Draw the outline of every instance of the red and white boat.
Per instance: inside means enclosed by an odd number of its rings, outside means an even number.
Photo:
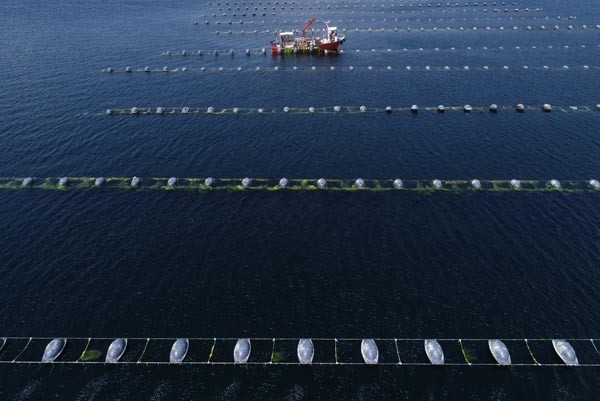
[[[306,36],[307,29],[317,20],[312,17],[303,28],[301,37],[295,37],[293,31],[285,32],[281,32],[277,33],[276,39],[271,42],[272,54],[292,54],[303,53],[326,52],[337,52],[340,45],[345,42],[345,35],[339,35],[336,27],[332,27],[323,21],[325,28],[321,31],[323,36],[314,36],[310,38]],[[313,34],[316,32],[313,29]]]

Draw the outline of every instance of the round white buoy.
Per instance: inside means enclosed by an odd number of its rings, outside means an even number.
[[[214,107],[211,106],[207,108],[207,114],[214,114],[215,112],[215,111]]]
[[[184,72],[185,72],[189,69],[187,67],[183,67],[182,70]]]
[[[289,182],[290,181],[286,178],[281,178],[279,182],[279,187],[282,188],[286,188],[288,186]]]
[[[141,181],[140,177],[134,176],[131,181],[130,185],[133,187],[136,187],[140,185]]]
[[[167,184],[170,187],[172,187],[176,185],[178,181],[179,180],[175,177],[172,177],[168,179]]]
[[[113,114],[113,110],[111,109],[107,109],[105,113],[107,115],[111,115]]]
[[[323,178],[321,178],[317,180],[317,186],[322,189],[326,187],[327,184],[325,179]]]
[[[517,104],[515,108],[517,112],[524,112],[525,110],[525,106],[522,104]]]
[[[443,188],[442,187],[442,181],[438,179],[434,179],[432,182],[433,186],[437,189]]]
[[[511,179],[510,184],[514,189],[519,189],[521,188],[521,184],[519,180],[515,179]]]
[[[599,181],[595,179],[591,179],[589,182],[590,186],[594,188],[595,189],[600,189],[600,181]]]
[[[182,56],[187,56],[187,51],[186,50],[182,50],[181,53]]]
[[[131,66],[130,68],[129,66],[125,68],[125,72],[130,73],[132,72]]]
[[[258,108],[257,112],[260,113],[264,113],[264,109],[262,108]]]
[[[283,111],[284,113],[288,113],[290,111],[290,107],[286,106],[283,108]]]
[[[169,68],[166,66],[164,66],[162,70],[164,72],[169,72]]]
[[[182,114],[188,114],[190,111],[189,107],[183,107],[181,111]]]
[[[139,111],[137,107],[132,107],[130,111],[131,114],[138,114],[139,112]]]
[[[358,178],[355,182],[356,187],[359,188],[363,188],[365,187],[365,183],[363,179],[362,178]]]
[[[145,66],[144,68],[144,72],[148,72],[147,73],[151,72],[151,70],[149,66]]]
[[[473,108],[471,105],[468,104],[464,106],[463,109],[465,113],[469,113],[472,112]]]
[[[403,181],[401,179],[397,178],[398,179],[395,179],[393,183],[394,187],[394,188],[399,189],[403,188]]]
[[[211,177],[209,177],[205,179],[204,184],[205,186],[210,187],[214,184],[215,180]]]
[[[410,109],[412,113],[417,113],[419,109],[418,105],[414,104],[413,104]]]
[[[474,179],[471,181],[471,185],[476,189],[480,189],[482,185],[480,181],[478,179]]]
[[[264,55],[266,55],[266,49],[264,48],[261,49],[261,54]]]
[[[241,185],[246,188],[247,187],[251,185],[251,179],[247,177],[246,177],[242,180]]]
[[[21,184],[23,186],[30,186],[33,182],[33,178],[31,177],[28,177],[24,178]]]
[[[597,110],[600,111],[600,104],[597,104],[596,107]]]
[[[392,113],[392,107],[388,106],[385,108],[385,112],[389,114]]]
[[[230,55],[233,56],[234,56],[235,53],[233,49],[232,48],[229,52]]]
[[[203,56],[203,54],[202,50],[198,50],[197,53],[198,56]]]
[[[234,107],[232,110],[233,113],[236,114],[239,112],[239,108],[238,107]]]
[[[67,177],[63,177],[59,179],[58,185],[61,186],[65,186],[69,184],[69,178]]]
[[[158,114],[164,114],[164,108],[162,107],[157,107],[156,112]]]
[[[542,107],[542,109],[544,112],[548,112],[552,111],[552,106],[549,104],[544,104]]]
[[[440,113],[444,113],[445,109],[445,106],[443,105],[438,105],[437,108],[437,112]]]
[[[489,107],[489,111],[492,112],[497,112],[498,108],[498,105],[496,104],[491,104]]]
[[[335,112],[340,112],[341,110],[341,106],[334,106],[334,108],[333,108]]]
[[[94,186],[99,187],[105,184],[105,178],[103,177],[97,177],[94,182]]]
[[[106,72],[111,73],[113,72],[113,69],[110,67],[109,66],[106,70]]]
[[[245,52],[246,55],[249,56],[250,56],[251,52],[250,49],[246,49]]]
[[[309,113],[313,113],[315,112],[315,108],[313,107],[309,107],[308,109]]]
[[[554,188],[558,189],[561,188],[561,185],[559,181],[555,179],[551,179],[553,180],[550,180],[550,185]]]
[[[361,111],[359,112],[366,112],[366,107],[364,106],[360,106],[359,110]]]

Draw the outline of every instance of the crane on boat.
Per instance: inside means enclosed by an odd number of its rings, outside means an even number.
[[[312,18],[308,20],[308,21],[305,25],[302,30],[303,36],[304,37],[306,37],[306,32],[311,25],[316,21],[316,18]]]

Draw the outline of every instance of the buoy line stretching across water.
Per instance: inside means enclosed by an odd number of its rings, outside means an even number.
[[[468,179],[464,180],[443,180],[439,179],[427,180],[380,179],[292,178],[227,178],[197,177],[163,177],[141,178],[136,176],[132,177],[66,177],[0,177],[0,189],[13,190],[26,190],[31,188],[47,190],[87,190],[118,189],[135,189],[207,191],[214,190],[262,190],[266,191],[285,190],[305,191],[310,190],[355,191],[424,191],[428,192],[443,191],[455,192],[474,191],[552,191],[575,192],[596,191],[600,189],[600,183],[597,179],[581,180],[533,180],[529,179],[491,180]]]
[[[478,46],[454,47],[400,48],[382,48],[360,49],[340,49],[338,54],[356,54],[369,55],[373,53],[387,53],[428,52],[456,52],[460,51],[475,52],[514,51],[543,50],[562,50],[566,51],[573,50],[600,50],[600,44],[564,44],[562,45],[545,45],[507,46]],[[186,50],[174,51],[169,50],[161,53],[162,56],[171,57],[199,57],[210,56],[217,57],[222,55],[227,56],[243,56],[260,55],[265,56],[272,53],[264,47],[262,48],[228,49],[215,49],[190,51]],[[328,55],[338,55],[335,53],[328,53]]]
[[[531,25],[523,26],[510,26],[506,27],[502,26],[498,27],[494,26],[453,27],[437,27],[401,28],[384,28],[341,28],[340,32],[359,33],[379,33],[400,32],[404,33],[409,32],[454,32],[459,31],[463,32],[498,31],[502,32],[511,31],[554,31],[561,30],[565,31],[582,30],[600,30],[600,24],[593,25],[587,25],[558,25],[548,26],[544,25],[536,26]],[[218,31],[213,31],[208,33],[213,35],[228,34],[276,34],[278,30],[229,30],[224,32]]]
[[[219,109],[211,106],[207,107],[147,107],[113,108],[108,109],[103,113],[94,113],[95,115],[118,116],[138,116],[155,115],[159,116],[178,115],[200,115],[277,114],[357,114],[368,114],[379,113],[392,114],[397,111],[417,115],[422,111],[434,112],[439,114],[443,114],[448,111],[469,114],[475,112],[488,112],[493,114],[503,110],[512,110],[519,113],[523,113],[527,111],[539,111],[548,112],[552,111],[567,112],[583,112],[600,111],[600,104],[593,106],[586,105],[554,106],[547,104],[534,106],[521,104],[511,105],[501,105],[493,104],[486,106],[474,106],[467,104],[460,106],[446,106],[441,104],[436,106],[420,106],[415,104],[411,106],[394,107],[390,106],[382,107],[353,106],[305,107],[285,107],[276,109],[270,108],[252,108],[236,107]]]
[[[155,365],[162,364],[213,365],[355,365],[414,366],[441,365],[453,366],[566,366],[598,367],[600,353],[593,339],[455,339],[387,338],[237,338],[98,338],[66,337],[58,338],[34,337],[0,337],[0,364],[43,364],[47,363],[66,364],[92,364]],[[550,362],[540,363],[529,343],[551,343],[555,352],[553,358],[559,357],[563,363]],[[421,362],[422,358],[412,354],[407,359],[401,360],[400,349],[423,345],[429,362]],[[364,362],[357,362],[352,359],[340,360],[339,348],[349,350],[358,348],[359,342]],[[251,341],[260,346],[270,345],[270,356],[267,360],[251,356]],[[474,352],[490,354],[497,362],[481,362],[469,356]],[[454,355],[453,360],[445,361],[443,348],[456,351],[458,345],[464,362]],[[530,355],[516,352],[517,361],[511,360],[510,350],[522,350],[525,345]],[[318,362],[313,360],[315,349],[323,350],[329,348],[329,357],[326,352],[320,354]],[[591,360],[589,351],[582,347],[589,342],[596,351]],[[579,363],[576,349],[591,362]],[[223,359],[223,347],[233,352],[233,357]],[[172,344],[170,355],[165,355],[164,343]],[[103,351],[106,347],[106,341],[111,341],[103,361]],[[71,349],[69,355],[62,355],[68,344]],[[298,352],[294,359],[292,348],[296,343]],[[486,341],[489,351],[477,345]],[[383,347],[382,362],[377,344]],[[187,358],[189,349],[194,349],[194,355]],[[151,344],[159,343],[160,352]],[[215,357],[215,348],[219,349],[219,358]],[[128,359],[120,359],[127,351]],[[46,344],[43,354],[39,348]],[[235,347],[227,343],[236,341]],[[128,343],[133,345],[128,352]],[[550,356],[545,352],[544,357]]]
[[[496,66],[491,66],[487,65],[479,66],[471,66],[467,65],[461,66],[413,66],[409,65],[399,66],[346,66],[338,67],[334,66],[324,67],[310,66],[312,67],[300,67],[296,66],[288,67],[282,67],[278,66],[270,67],[244,67],[240,66],[236,67],[203,67],[197,68],[179,67],[173,68],[166,66],[159,68],[152,68],[148,66],[141,68],[135,68],[127,67],[120,69],[115,69],[111,67],[100,70],[108,74],[123,73],[127,74],[138,73],[161,73],[165,74],[172,73],[181,73],[198,72],[202,73],[215,72],[304,72],[320,71],[341,72],[363,71],[374,72],[404,72],[455,71],[467,72],[474,71],[499,72],[514,71],[546,71],[550,72],[583,71],[600,70],[600,66],[592,65],[566,65],[556,66],[543,65],[539,66],[534,65],[508,66],[510,65]]]

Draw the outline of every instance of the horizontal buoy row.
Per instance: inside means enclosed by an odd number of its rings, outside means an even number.
[[[489,7],[497,7],[492,4],[483,6],[483,8],[476,8],[479,6],[469,4],[457,5],[436,3],[432,4],[415,3],[397,4],[392,2],[387,4],[383,3],[370,5],[364,4],[362,6],[345,4],[341,5],[337,3],[327,4],[323,6],[310,4],[306,5],[301,3],[297,5],[293,4],[288,5],[284,4],[276,5],[270,5],[262,4],[246,6],[231,6],[225,5],[208,7],[208,10],[227,11],[279,11],[284,12],[287,10],[291,11],[310,10],[329,10],[333,13],[333,10],[360,10],[364,12],[371,12],[386,9],[386,11],[395,11],[417,9],[456,8],[463,10],[471,8],[479,9],[483,12],[487,12]],[[498,12],[518,12],[522,11],[527,12],[533,10],[527,7],[523,9],[501,6],[502,8],[494,8],[489,11]]]
[[[230,190],[317,190],[322,189],[347,191],[358,190],[385,191],[389,190],[430,191],[467,191],[471,190],[482,191],[507,191],[511,190],[534,191],[545,191],[554,190],[571,192],[592,191],[600,189],[600,183],[597,179],[581,180],[521,180],[517,179],[503,180],[482,180],[478,179],[460,180],[444,180],[440,179],[426,180],[380,179],[363,179],[301,178],[230,178],[197,177],[189,178],[172,177],[168,178],[112,177],[66,177],[0,177],[0,189],[25,189],[32,188],[54,190],[81,189],[132,189],[141,188],[174,190],[174,189],[207,191],[215,189]]]
[[[323,4],[327,5],[332,4],[360,4],[364,5],[373,4],[382,5],[389,4],[394,5],[396,4],[401,5],[405,4],[413,6],[442,6],[447,7],[476,6],[487,6],[488,4],[494,6],[498,5],[505,6],[509,5],[516,6],[517,2],[512,2],[508,3],[504,1],[499,2],[494,0],[493,1],[473,2],[452,2],[448,1],[436,2],[427,2],[407,0],[388,0],[387,2],[384,0],[342,0],[336,1],[322,0],[315,0],[310,4]],[[215,6],[244,5],[248,4],[252,5],[256,4],[261,5],[285,5],[289,4],[293,5],[298,4],[302,4],[302,2],[293,0],[289,1],[285,0],[261,1],[248,0],[250,1],[227,1],[209,2],[207,6],[211,7]]]
[[[427,18],[389,18],[385,17],[380,19],[378,18],[352,18],[331,20],[327,23],[333,24],[352,23],[358,22],[362,23],[369,22],[404,22],[408,23],[413,22],[447,22],[488,21],[492,22],[503,21],[518,21],[541,20],[545,21],[556,20],[565,20],[569,18],[558,16],[554,17],[546,16],[508,17],[479,17],[467,17]],[[224,21],[218,20],[212,22],[208,20],[204,20],[204,25],[251,25],[260,26],[275,25],[298,24],[304,23],[304,21],[294,20],[295,21],[282,20],[273,20],[269,21],[263,20],[255,20],[228,20]],[[312,28],[308,32],[317,33],[317,29]],[[300,32],[297,28],[295,31]]]
[[[344,32],[367,33],[412,32],[433,32],[466,31],[470,32],[479,31],[548,31],[566,30],[568,31],[577,30],[590,30],[588,29],[600,30],[600,24],[592,25],[581,25],[542,25],[536,26],[532,25],[522,26],[511,26],[507,27],[501,26],[492,26],[452,27],[448,26],[444,27],[426,27],[412,28],[408,27],[404,28],[388,28],[384,27],[376,28],[341,28],[340,31]],[[277,30],[230,30],[226,31],[213,31],[209,33],[215,35],[224,34],[274,34],[278,32]]]
[[[51,363],[60,364],[133,364],[278,365],[393,365],[416,366],[422,365],[481,366],[600,366],[599,353],[595,339],[398,339],[386,339],[368,338],[359,339],[315,338],[148,338],[75,338],[59,337],[51,339],[42,338],[2,337],[0,341],[0,363],[43,364]],[[545,351],[544,358],[552,360],[541,364],[532,349],[551,344],[554,351],[553,357]],[[348,358],[353,349],[360,352],[362,362]],[[252,354],[252,342],[264,351]],[[579,362],[576,346],[586,360],[585,364]],[[421,356],[413,354],[416,345],[422,347]],[[170,344],[170,352],[165,352],[165,343]],[[596,351],[589,355],[589,344]],[[315,350],[319,350],[319,359],[315,360]],[[348,359],[344,360],[340,356],[341,350]],[[488,355],[481,360],[483,351]],[[446,357],[445,350],[449,352],[450,358]],[[456,356],[458,350],[463,357]],[[42,351],[39,346],[46,344]],[[224,353],[220,348],[227,348]]]
[[[363,54],[368,55],[372,53],[423,52],[427,52],[486,51],[496,51],[513,50],[517,51],[526,50],[547,50],[551,49],[562,50],[600,49],[600,44],[593,44],[589,45],[583,44],[571,44],[573,45],[564,44],[562,45],[544,45],[540,46],[536,45],[518,46],[481,46],[451,47],[445,48],[441,47],[425,48],[421,47],[417,48],[382,48],[360,49],[339,49],[338,54]],[[169,50],[161,53],[162,56],[173,57],[179,56],[183,57],[194,56],[212,56],[227,55],[231,56],[240,55],[260,55],[267,56],[267,48],[247,48],[245,49],[223,49],[201,50],[190,51],[186,50],[174,51]],[[331,55],[337,53],[327,53]]]
[[[476,71],[502,72],[511,70],[522,71],[581,71],[600,70],[600,66],[594,65],[565,65],[560,66],[538,65],[529,66],[531,65],[511,66],[507,65],[499,66],[471,66],[467,65],[461,66],[413,66],[409,65],[399,66],[342,66],[338,67],[334,66],[324,67],[320,66],[300,67],[296,66],[288,67],[262,67],[258,66],[254,67],[202,67],[198,68],[178,67],[173,68],[166,66],[159,68],[153,68],[149,66],[142,68],[137,68],[127,67],[120,69],[115,69],[109,66],[101,71],[109,74],[118,73],[158,73],[215,72],[281,72],[334,71],[365,71],[378,72],[385,71],[408,72],[439,71],[460,71],[465,72]]]
[[[146,108],[140,107],[107,109],[104,114],[110,116],[129,115],[133,116],[144,115],[212,115],[235,114],[276,114],[280,113],[291,114],[326,114],[349,113],[383,113],[390,114],[396,112],[409,112],[416,115],[421,111],[432,111],[443,114],[447,111],[461,111],[465,113],[480,112],[486,111],[492,113],[496,113],[502,110],[512,110],[522,113],[529,110],[541,110],[545,112],[555,111],[566,112],[579,112],[600,111],[600,104],[593,106],[582,105],[574,106],[555,106],[547,103],[538,106],[519,104],[513,106],[492,104],[488,106],[474,106],[467,104],[460,106],[447,106],[442,104],[435,106],[421,106],[414,104],[410,106],[398,107],[387,106],[383,107],[350,106],[314,107],[292,107],[286,106],[280,109],[262,108],[243,108],[235,107],[218,109],[212,106],[204,108],[198,107],[166,107]]]

